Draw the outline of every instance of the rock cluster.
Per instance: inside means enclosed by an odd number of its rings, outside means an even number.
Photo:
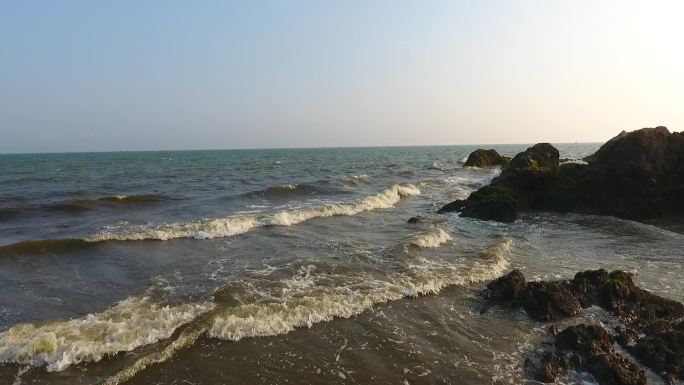
[[[466,200],[452,203],[442,208],[441,212],[460,211],[462,216],[506,222],[514,221],[521,210],[534,210],[587,213],[614,216],[631,219],[644,219],[684,214],[684,133],[671,133],[664,127],[646,128],[628,133],[624,132],[607,142],[594,154],[586,158],[587,164],[570,163],[560,164],[558,150],[548,143],[539,143],[516,155],[503,169],[500,176],[494,179],[491,184],[472,193]]]
[[[577,273],[572,280],[528,282],[520,271],[516,270],[489,283],[485,294],[490,303],[502,306],[524,308],[530,318],[540,321],[551,321],[578,314],[584,307],[599,306],[615,315],[620,324],[614,331],[616,341],[642,364],[650,368],[670,383],[684,379],[684,322],[677,320],[684,315],[684,305],[676,301],[660,297],[636,286],[633,282],[631,273],[620,271],[591,270]],[[613,346],[613,338],[602,326],[581,324],[567,328],[556,335],[555,350],[546,353],[540,361],[528,363],[533,375],[539,381],[553,382],[559,374],[572,368],[589,372],[602,384],[646,384],[645,374],[632,360],[617,352]]]

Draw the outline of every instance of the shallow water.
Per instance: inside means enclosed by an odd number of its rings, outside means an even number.
[[[434,147],[211,151],[37,155],[0,155],[0,286],[0,379],[5,383],[68,384],[278,383],[497,384],[525,382],[522,372],[525,357],[544,339],[544,326],[530,321],[523,313],[492,308],[480,315],[484,305],[478,294],[488,281],[513,268],[520,268],[531,279],[569,278],[580,269],[601,268],[633,271],[638,285],[676,300],[684,300],[681,278],[683,235],[646,224],[608,217],[530,213],[510,225],[434,213],[445,202],[464,197],[493,178],[499,171],[460,167],[473,146]],[[595,151],[597,144],[560,144],[561,157],[580,158]],[[526,145],[498,145],[499,152],[512,156]],[[611,318],[595,309],[583,314],[609,323]],[[419,214],[426,219],[420,224],[408,224],[406,219]]]

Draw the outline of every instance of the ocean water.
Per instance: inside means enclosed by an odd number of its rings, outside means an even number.
[[[463,160],[476,146],[93,153],[0,155],[0,384],[523,384],[524,359],[544,341],[546,325],[532,322],[520,311],[491,308],[480,314],[485,305],[479,294],[487,282],[516,267],[530,279],[570,278],[579,270],[599,268],[629,270],[641,286],[672,299],[684,300],[681,282],[683,235],[646,224],[608,217],[530,212],[511,225],[435,213],[439,207],[488,183],[501,170],[463,168]],[[595,151],[599,144],[557,144],[563,158],[578,159]],[[610,316],[591,308],[578,319],[592,318],[610,324]],[[494,145],[500,153],[512,156],[526,145]],[[406,223],[415,214],[425,218],[420,224]],[[562,380],[570,383],[586,379],[579,374]]]

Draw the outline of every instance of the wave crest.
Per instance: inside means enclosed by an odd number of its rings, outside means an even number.
[[[132,297],[120,302],[115,306],[101,313],[90,314],[82,318],[48,323],[42,326],[36,326],[32,324],[19,324],[0,334],[0,362],[26,364],[37,366],[45,366],[48,371],[60,371],[73,364],[84,362],[96,362],[107,356],[124,351],[130,351],[138,347],[156,342],[170,337],[177,328],[191,321],[201,314],[211,310],[215,305],[210,302],[164,306],[151,302],[148,297]]]
[[[438,247],[443,244],[447,242],[453,240],[450,234],[444,230],[440,228],[436,228],[431,232],[427,233],[416,236],[411,242],[410,244],[417,247],[422,248],[433,248]]]
[[[204,332],[210,337],[236,341],[244,338],[284,334],[301,327],[311,327],[314,323],[355,316],[381,303],[411,297],[437,293],[450,285],[466,285],[493,279],[501,275],[508,267],[508,255],[512,241],[505,239],[483,252],[475,261],[468,259],[469,266],[440,259],[420,258],[413,260],[397,273],[386,275],[384,271],[378,274],[363,271],[348,275],[332,272],[318,272],[315,265],[303,266],[292,276],[257,289],[251,283],[230,285],[216,291],[212,301],[163,306],[154,302],[147,296],[131,297],[102,312],[71,320],[52,322],[39,326],[31,324],[19,324],[0,334],[0,362],[44,366],[49,371],[60,371],[71,365],[83,362],[96,362],[108,356],[169,338],[180,327],[186,325],[176,340],[162,350],[143,357],[104,383],[116,384],[129,378],[150,364],[165,361],[179,349],[193,343]],[[230,307],[218,309],[219,305]]]
[[[316,323],[329,321],[335,318],[349,318],[368,310],[378,304],[403,298],[438,293],[447,286],[468,284],[493,279],[501,275],[508,267],[508,253],[512,242],[507,239],[481,253],[482,261],[477,261],[468,267],[440,260],[430,260],[422,258],[408,265],[404,274],[379,279],[368,275],[341,278],[346,281],[344,286],[324,286],[323,283],[331,280],[330,274],[315,275],[309,267],[296,282],[305,282],[300,285],[288,284],[287,295],[280,298],[268,297],[270,302],[254,302],[227,309],[215,316],[213,324],[207,332],[210,337],[236,341],[246,338],[284,334],[302,327],[310,327]]]
[[[206,239],[232,236],[244,233],[254,228],[266,226],[291,226],[315,218],[322,218],[336,216],[352,216],[367,211],[390,208],[399,202],[401,198],[420,194],[420,190],[412,185],[394,185],[382,192],[353,202],[332,204],[317,207],[287,210],[268,215],[256,216],[234,216],[194,222],[154,226],[139,226],[132,229],[128,227],[123,229],[113,228],[82,239],[88,242],[94,242],[110,240],[166,240],[180,238],[187,238]]]

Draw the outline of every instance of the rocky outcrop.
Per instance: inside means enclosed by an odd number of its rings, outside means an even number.
[[[479,149],[472,152],[468,157],[463,167],[474,167],[485,168],[490,167],[503,166],[507,164],[511,161],[511,158],[500,155],[496,150],[492,149],[487,150]]]
[[[489,283],[485,295],[494,304],[516,307],[523,307],[531,318],[541,321],[548,321],[578,314],[582,307],[599,306],[613,313],[624,324],[634,328],[642,329],[659,320],[672,321],[684,316],[684,305],[676,301],[660,297],[638,287],[633,283],[632,274],[621,271],[608,272],[601,269],[579,272],[570,280],[526,282],[520,270],[515,270]]]
[[[671,133],[664,127],[646,128],[628,133],[624,132],[607,142],[594,154],[586,158],[588,164],[568,163],[559,165],[559,152],[549,143],[540,143],[515,156],[491,184],[478,190],[459,205],[463,216],[507,222],[515,220],[521,210],[534,210],[587,213],[614,216],[631,219],[642,219],[684,215],[684,133]]]
[[[614,315],[620,324],[615,328],[616,340],[642,364],[650,368],[671,384],[677,379],[684,380],[684,322],[678,321],[684,314],[684,305],[676,301],[660,297],[636,286],[630,273],[619,271],[591,270],[577,273],[572,280],[528,282],[520,271],[515,270],[489,283],[485,295],[491,304],[513,308],[522,307],[532,319],[540,321],[552,321],[578,314],[583,307],[600,306]],[[556,336],[555,349],[545,354],[541,360],[529,361],[528,366],[534,377],[541,381],[553,382],[559,374],[572,367],[593,374],[600,384],[646,384],[644,374],[631,360],[618,353],[613,347],[612,337],[599,325],[579,325],[567,328]]]

